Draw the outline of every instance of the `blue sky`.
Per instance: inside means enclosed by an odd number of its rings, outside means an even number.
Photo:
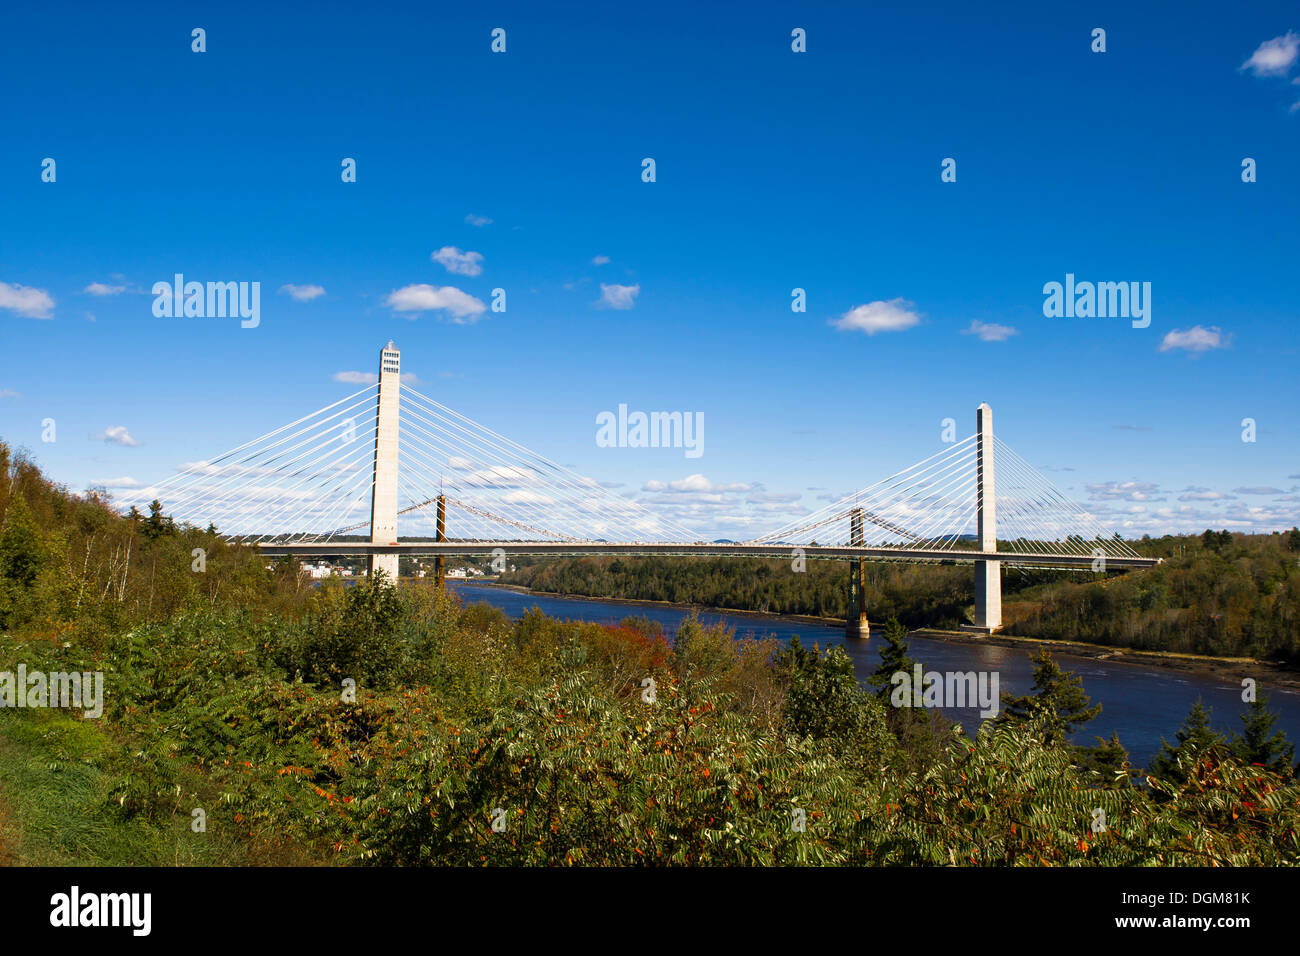
[[[967,5],[729,4],[494,4],[451,12],[426,4],[315,5],[281,13],[266,5],[15,8],[0,15],[0,336],[0,433],[74,489],[107,483],[119,497],[349,393],[339,374],[376,371],[379,347],[393,338],[426,395],[712,535],[776,525],[938,451],[944,417],[969,434],[979,401],[993,405],[999,434],[1068,493],[1124,534],[1213,527],[1271,530],[1300,523],[1296,268],[1300,231],[1300,11],[1285,3],[1005,5],[997,17]],[[597,447],[595,417],[618,406],[703,413],[705,452]],[[1082,280],[1151,282],[1151,326],[1138,330],[1125,318],[1045,318],[1043,286],[1070,273]],[[260,324],[244,330],[236,318],[155,318],[151,286],[180,272],[189,280],[260,282]],[[506,289],[505,313],[403,306],[490,303],[493,289]],[[357,182],[341,182],[342,158],[357,160]],[[791,289],[806,289],[807,312],[791,312]],[[192,28],[206,29],[206,53],[191,52]],[[807,30],[807,53],[791,51],[793,28]],[[941,182],[941,161],[956,159],[957,182]],[[506,53],[489,50],[495,27],[506,29]],[[1241,182],[1245,157],[1257,161],[1257,182]],[[56,420],[57,441],[41,442],[44,418]],[[656,182],[641,181],[644,157],[656,160]],[[56,160],[56,182],[41,182],[44,158]],[[1241,441],[1244,418],[1256,421],[1256,442]],[[1096,27],[1106,30],[1106,52],[1091,52]]]

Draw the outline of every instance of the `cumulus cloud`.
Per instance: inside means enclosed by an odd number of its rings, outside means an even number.
[[[95,479],[90,482],[90,487],[98,487],[108,489],[122,488],[123,489],[133,489],[142,487],[142,483],[130,476],[123,476],[115,478]]]
[[[27,318],[48,319],[55,302],[46,290],[15,284],[0,282],[0,309],[7,309]]]
[[[1130,481],[1124,482],[1112,481],[1087,485],[1087,489],[1092,500],[1163,501],[1164,497],[1155,497],[1159,490],[1157,485],[1147,482]]]
[[[922,317],[914,309],[914,304],[899,297],[888,301],[879,300],[855,307],[830,323],[839,330],[863,331],[869,336],[881,332],[902,331],[917,325]]]
[[[603,255],[597,255],[591,260],[592,264],[598,266],[607,264],[611,261],[609,256]]]
[[[450,273],[468,276],[478,276],[482,271],[483,254],[472,251],[463,251],[457,247],[451,246],[445,246],[431,254],[431,260],[440,264]]]
[[[1235,494],[1250,495],[1280,495],[1285,493],[1283,489],[1267,486],[1245,486],[1232,489]]]
[[[493,223],[493,219],[483,216],[476,215],[471,213],[466,215],[464,220],[466,223],[480,228]]]
[[[991,323],[985,323],[978,320],[972,320],[970,327],[964,330],[962,334],[977,335],[981,341],[992,342],[1004,341],[1010,337],[1019,334],[1016,329],[1009,326]]]
[[[763,490],[754,490],[746,497],[747,503],[764,505],[773,504],[791,504],[798,501],[802,497],[802,493],[796,491],[788,492],[770,492]]]
[[[118,295],[126,291],[126,285],[113,285],[97,282],[92,282],[83,289],[84,293],[96,296],[111,296]]]
[[[486,305],[479,299],[454,287],[438,287],[427,284],[413,284],[394,291],[387,297],[386,304],[397,312],[441,311],[450,315],[454,323],[474,323],[487,309]]]
[[[1181,502],[1230,500],[1231,496],[1203,487],[1188,486],[1179,496],[1177,500]]]
[[[310,301],[325,294],[324,288],[318,285],[307,285],[285,284],[280,287],[279,292],[287,294],[297,301],[301,302]]]
[[[341,371],[333,374],[332,379],[338,382],[354,385],[371,385],[378,382],[378,374],[358,371]],[[402,372],[399,377],[402,384],[413,386],[423,383],[414,372]]]
[[[335,373],[332,377],[333,381],[355,385],[367,385],[376,383],[378,380],[378,374],[358,371],[340,371]]]
[[[1175,329],[1165,335],[1158,350],[1164,352],[1178,349],[1197,353],[1227,347],[1231,337],[1223,334],[1220,328],[1215,326],[1207,327],[1197,325],[1187,329]]]
[[[601,298],[596,305],[603,307],[624,310],[632,308],[640,291],[639,283],[631,286],[601,283]]]
[[[1207,527],[1222,528],[1259,533],[1288,529],[1300,522],[1300,510],[1293,505],[1279,506],[1276,501],[1270,505],[1259,505],[1237,500],[1209,501],[1208,507],[1196,502],[1151,507],[1144,503],[1097,503],[1089,509],[1103,524],[1129,537],[1144,534],[1186,533]]]
[[[132,437],[125,426],[113,426],[108,428],[101,434],[92,436],[92,440],[128,447],[137,447],[140,443]]]
[[[5,399],[16,399],[21,397],[20,393],[11,389],[5,388],[0,390],[0,400]]]
[[[1300,52],[1300,35],[1293,31],[1287,33],[1262,43],[1242,65],[1239,70],[1250,71],[1255,77],[1278,77],[1286,75],[1295,63]]]
[[[716,494],[745,492],[750,490],[752,486],[744,483],[714,483],[701,474],[697,473],[676,481],[665,482],[657,480],[648,480],[643,486],[642,491],[661,493],[711,493]]]

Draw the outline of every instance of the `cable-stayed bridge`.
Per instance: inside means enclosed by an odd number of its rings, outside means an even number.
[[[436,556],[439,581],[445,556],[626,554],[741,555],[791,559],[834,558],[851,560],[849,634],[866,638],[865,565],[868,560],[972,562],[976,571],[975,631],[989,632],[1001,626],[1001,565],[1100,570],[1154,566],[1063,494],[993,433],[991,409],[984,403],[977,410],[976,432],[943,451],[766,534],[742,542],[709,542],[673,521],[500,435],[401,382],[400,352],[390,342],[382,351],[376,383],[211,459],[190,465],[149,490],[176,522],[216,527],[230,540],[259,548],[265,554],[305,557],[367,555],[370,569],[396,578],[400,554]],[[675,422],[667,415],[651,426],[671,431]]]

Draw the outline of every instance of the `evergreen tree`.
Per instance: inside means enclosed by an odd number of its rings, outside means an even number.
[[[1090,706],[1090,699],[1083,689],[1082,680],[1070,672],[1063,671],[1046,650],[1041,650],[1031,658],[1035,664],[1033,693],[1020,697],[1004,694],[1002,698],[1003,711],[997,719],[1001,722],[1026,722],[1038,718],[1045,718],[1048,723],[1047,743],[1064,742],[1071,733],[1101,713],[1102,705]]]
[[[1241,715],[1245,731],[1239,736],[1234,734],[1230,745],[1233,753],[1247,763],[1258,764],[1272,771],[1284,774],[1293,773],[1294,747],[1288,740],[1284,731],[1274,729],[1278,715],[1268,707],[1267,696],[1261,692],[1251,704],[1248,713]]]
[[[888,702],[893,689],[893,675],[900,672],[908,674],[910,680],[916,662],[910,657],[907,639],[908,633],[906,627],[895,618],[890,618],[885,625],[883,637],[884,645],[881,649],[881,663],[866,681],[876,689],[877,696]]]
[[[1152,776],[1179,783],[1186,782],[1187,772],[1178,768],[1178,758],[1183,758],[1185,764],[1209,753],[1220,750],[1225,744],[1224,738],[1210,727],[1210,711],[1205,708],[1199,697],[1176,734],[1177,746],[1172,746],[1162,738],[1162,748],[1153,758],[1149,771]]]
[[[1129,754],[1118,738],[1117,732],[1113,732],[1109,740],[1096,736],[1096,746],[1075,748],[1079,767],[1100,773],[1109,784],[1129,765]]]
[[[163,513],[163,507],[159,499],[154,499],[149,506],[149,516],[143,521],[142,532],[147,539],[154,540],[164,535],[171,533],[173,529],[172,520]]]

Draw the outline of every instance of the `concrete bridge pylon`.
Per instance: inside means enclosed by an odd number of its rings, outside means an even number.
[[[372,544],[397,545],[399,415],[400,411],[400,352],[391,340],[381,351],[378,393],[378,414],[375,444],[371,517],[371,540]],[[369,557],[368,568],[370,575],[380,570],[391,583],[398,578],[399,558],[397,554],[372,553]]]

